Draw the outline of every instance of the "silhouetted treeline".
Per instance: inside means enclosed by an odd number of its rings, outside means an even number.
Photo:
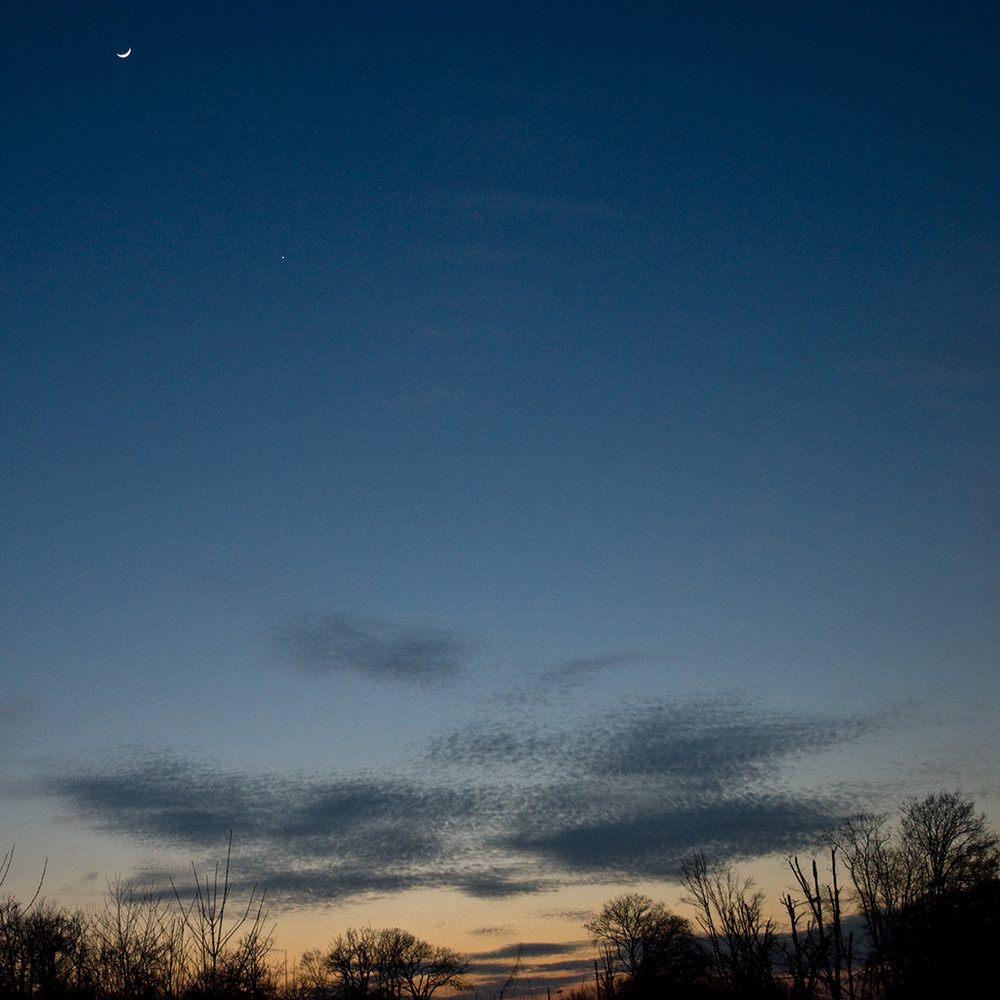
[[[994,972],[993,950],[1000,927],[1000,841],[970,800],[953,791],[905,801],[894,822],[884,814],[857,814],[827,833],[819,858],[787,859],[791,888],[778,900],[786,918],[778,921],[751,880],[700,852],[686,858],[678,875],[695,915],[691,921],[642,895],[630,892],[610,900],[585,926],[597,947],[592,985],[575,991],[575,1000],[648,1000],[730,996],[766,1000],[891,1000],[979,995]],[[291,970],[271,962],[272,935],[262,891],[235,893],[230,877],[231,842],[226,857],[208,875],[193,868],[193,888],[163,894],[122,879],[110,884],[103,907],[66,913],[37,894],[26,902],[0,895],[0,1000],[226,1000],[240,996],[276,1000],[430,1000],[437,993],[468,989],[468,960],[450,949],[431,945],[400,929],[348,929],[323,950],[307,952]],[[13,851],[0,859],[0,889],[12,864]]]
[[[1000,841],[971,802],[955,791],[905,801],[895,824],[885,814],[857,814],[826,834],[821,859],[787,859],[793,887],[779,900],[787,919],[781,925],[768,913],[764,894],[727,864],[716,864],[700,851],[686,858],[678,875],[695,914],[693,922],[673,914],[644,895],[628,894],[611,899],[586,927],[598,947],[594,986],[578,992],[597,1000],[731,996],[759,1000],[885,1000],[977,996],[995,976],[994,949],[1000,927]]]
[[[193,887],[183,894],[175,888],[167,896],[123,879],[110,883],[103,908],[67,913],[40,898],[40,890],[25,904],[8,895],[0,898],[0,1000],[225,1000],[250,997],[265,1000],[361,1000],[430,1000],[440,989],[464,989],[468,962],[450,949],[432,946],[399,928],[350,930],[333,942],[329,950],[306,953],[295,969],[278,968],[269,960],[273,936],[262,894],[255,885],[238,898],[230,878],[231,842],[225,860],[206,875],[193,868]],[[0,887],[12,867],[12,850],[0,860]]]
[[[193,1000],[197,998],[268,997],[276,995],[276,975],[267,960],[271,942],[263,896],[254,885],[237,906],[230,877],[231,842],[225,861],[206,877],[193,868],[194,887],[183,897],[175,890],[170,897],[122,879],[109,885],[104,908],[66,913],[40,898],[41,885],[34,898],[23,904],[12,896],[0,898],[0,998],[79,998],[85,1000]],[[0,886],[5,880],[13,860],[12,850],[0,862]]]

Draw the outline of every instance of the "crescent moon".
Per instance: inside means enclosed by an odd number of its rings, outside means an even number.
[[[127,58],[131,53],[131,46],[123,53],[116,53],[117,57],[121,59]]]

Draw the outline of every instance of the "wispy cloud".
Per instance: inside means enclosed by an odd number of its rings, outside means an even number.
[[[294,781],[278,775],[252,776],[215,770],[175,758],[151,756],[137,763],[103,775],[83,773],[55,780],[53,788],[70,798],[82,813],[106,828],[144,838],[160,839],[195,846],[210,846],[235,828],[245,843],[264,842],[296,855],[341,855],[363,861],[389,857],[410,863],[434,858],[440,853],[443,834],[450,820],[467,816],[474,806],[458,788],[425,788],[410,780],[354,777]]]
[[[506,945],[500,948],[485,952],[477,953],[476,959],[507,959],[520,957],[529,958],[541,958],[553,956],[560,957],[564,956],[566,952],[566,943],[527,942]]]
[[[450,680],[463,671],[471,653],[471,644],[457,633],[444,628],[419,625],[402,625],[345,613],[334,612],[325,614],[305,613],[292,617],[273,630],[272,638],[274,647],[279,656],[294,667],[306,672],[320,674],[354,673],[377,680],[429,684]]]
[[[70,804],[86,822],[140,840],[192,850],[216,850],[233,829],[243,862],[270,891],[298,901],[335,898],[365,892],[387,893],[420,886],[448,887],[483,899],[542,890],[561,884],[608,877],[671,878],[681,856],[698,847],[720,857],[753,856],[803,845],[853,805],[818,791],[796,793],[785,788],[785,773],[796,759],[850,742],[880,725],[876,720],[770,712],[730,700],[706,700],[650,707],[642,712],[601,718],[571,729],[529,732],[473,726],[436,738],[414,762],[390,776],[340,775],[290,780],[282,776],[225,772],[170,756],[152,756],[119,767],[52,778],[47,790]]]
[[[548,773],[555,764],[563,775],[595,781],[599,778],[653,777],[701,792],[717,791],[731,785],[764,778],[787,759],[814,753],[857,738],[877,725],[872,718],[836,718],[799,713],[760,710],[732,699],[696,699],[617,712],[569,730],[545,733],[519,725],[516,729],[500,723],[472,724],[433,740],[428,749],[430,759],[453,766],[515,766],[529,772],[538,764]]]
[[[555,665],[543,673],[543,679],[564,688],[578,685],[590,680],[593,676],[618,669],[642,661],[642,657],[632,654],[608,654],[603,656],[581,657],[573,658]]]
[[[149,755],[138,762],[101,772],[81,772],[49,780],[46,790],[69,802],[85,820],[102,829],[152,844],[170,845],[190,851],[216,850],[233,830],[241,863],[271,890],[299,900],[341,897],[369,891],[394,892],[421,885],[452,884],[482,895],[499,894],[484,883],[482,894],[475,891],[474,872],[452,861],[454,843],[466,834],[474,817],[486,807],[478,794],[458,786],[441,787],[401,778],[342,777],[292,780],[275,774],[253,776],[214,769],[174,757]],[[500,883],[500,874],[491,871],[489,877]],[[512,884],[506,891],[521,891]]]
[[[479,974],[485,976],[503,976],[512,973],[512,963],[519,963],[519,969],[522,975],[528,971],[539,972],[549,975],[566,972],[577,974],[588,969],[591,959],[590,942],[580,942],[587,950],[586,957],[574,955],[574,951],[583,950],[566,944],[525,942],[509,944],[501,948],[475,954],[471,957]],[[557,961],[544,961],[553,957]],[[581,959],[585,963],[581,968]]]
[[[626,874],[636,877],[669,879],[675,876],[683,857],[697,848],[722,859],[745,858],[781,851],[789,851],[815,841],[817,834],[846,810],[846,804],[829,798],[751,791],[742,795],[733,795],[691,803],[669,799],[628,806],[624,799],[588,810],[578,818],[541,826],[537,831],[522,830],[511,837],[508,846],[516,851],[540,853],[566,871],[588,872],[588,876]]]

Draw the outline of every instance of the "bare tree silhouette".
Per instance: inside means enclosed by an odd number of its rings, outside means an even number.
[[[693,979],[702,968],[689,921],[667,910],[664,905],[638,893],[627,893],[609,900],[595,917],[583,925],[599,948],[604,990],[610,997],[627,983],[633,992],[642,992],[652,985]]]
[[[380,997],[392,1000],[408,997],[412,1000],[428,1000],[442,989],[462,990],[467,986],[465,976],[469,969],[467,961],[455,951],[444,947],[436,947],[399,928],[374,929],[370,928],[350,928],[334,941],[325,959],[325,966],[331,977],[323,986],[341,997]]]
[[[272,933],[266,926],[265,895],[255,882],[248,893],[245,905],[233,916],[227,912],[233,887],[231,880],[232,833],[230,832],[225,863],[220,876],[220,864],[216,861],[213,876],[202,879],[192,862],[195,887],[190,903],[185,904],[171,881],[186,933],[186,946],[189,952],[187,996],[215,998],[248,993],[252,995],[262,992],[270,976],[266,957],[272,941]]]
[[[109,883],[103,908],[96,910],[90,921],[91,947],[104,989],[122,1000],[144,1000],[158,995],[177,996],[183,987],[183,922],[177,914],[168,912],[165,902],[153,889],[119,877]]]
[[[857,1000],[861,984],[855,976],[853,932],[844,930],[842,896],[838,873],[836,848],[830,848],[830,883],[820,883],[817,861],[812,859],[810,872],[804,871],[797,856],[787,861],[802,896],[800,900],[789,892],[780,898],[789,918],[790,941],[786,949],[793,997],[809,997],[815,995],[819,983],[830,1000]],[[799,926],[804,914],[807,920],[805,928]]]
[[[830,843],[841,850],[871,939],[866,969],[874,987],[887,997],[910,995],[916,989],[925,990],[967,979],[971,983],[977,978],[969,969],[984,969],[985,953],[973,944],[983,937],[983,928],[1000,917],[1000,839],[988,828],[984,814],[977,814],[973,803],[958,792],[941,791],[920,799],[910,798],[903,803],[898,828],[894,828],[886,815],[866,813],[852,816],[829,834]]]
[[[740,877],[729,867],[710,863],[704,853],[698,852],[689,856],[682,864],[680,879],[689,895],[685,900],[696,908],[696,921],[706,940],[714,973],[725,987],[740,997],[772,997],[780,993],[774,969],[775,928],[771,918],[763,916],[764,893],[754,889],[753,879]]]

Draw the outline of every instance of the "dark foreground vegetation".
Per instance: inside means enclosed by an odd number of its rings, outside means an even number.
[[[569,994],[567,1000],[637,1000],[738,997],[771,1000],[888,1000],[929,997],[956,998],[984,995],[995,965],[994,952],[1000,929],[1000,840],[961,793],[943,792],[905,802],[895,823],[886,815],[858,814],[827,833],[819,858],[788,859],[790,889],[779,901],[784,918],[777,922],[753,882],[699,852],[686,858],[679,873],[693,922],[634,892],[613,898],[585,926],[597,949],[592,983]],[[470,990],[469,961],[449,948],[433,946],[400,929],[349,929],[323,950],[305,953],[292,970],[271,962],[272,931],[262,895],[255,886],[236,903],[228,857],[207,876],[193,869],[193,889],[161,893],[122,879],[109,884],[104,906],[87,911],[63,912],[38,894],[24,903],[9,895],[0,897],[0,998],[99,1000],[221,1000],[238,997],[296,1000],[430,1000],[435,994]],[[13,850],[0,860],[0,888],[12,864]]]
[[[613,898],[586,927],[598,947],[594,987],[583,991],[591,1000],[718,997],[758,998],[764,1000],[901,1000],[905,998],[961,998],[991,995],[1000,919],[1000,842],[971,802],[957,793],[943,792],[905,802],[895,825],[885,815],[857,814],[827,833],[821,859],[788,858],[791,888],[779,901],[786,918],[780,923],[770,916],[763,893],[728,866],[715,864],[700,852],[687,857],[678,875],[696,915],[693,923],[638,893]]]

